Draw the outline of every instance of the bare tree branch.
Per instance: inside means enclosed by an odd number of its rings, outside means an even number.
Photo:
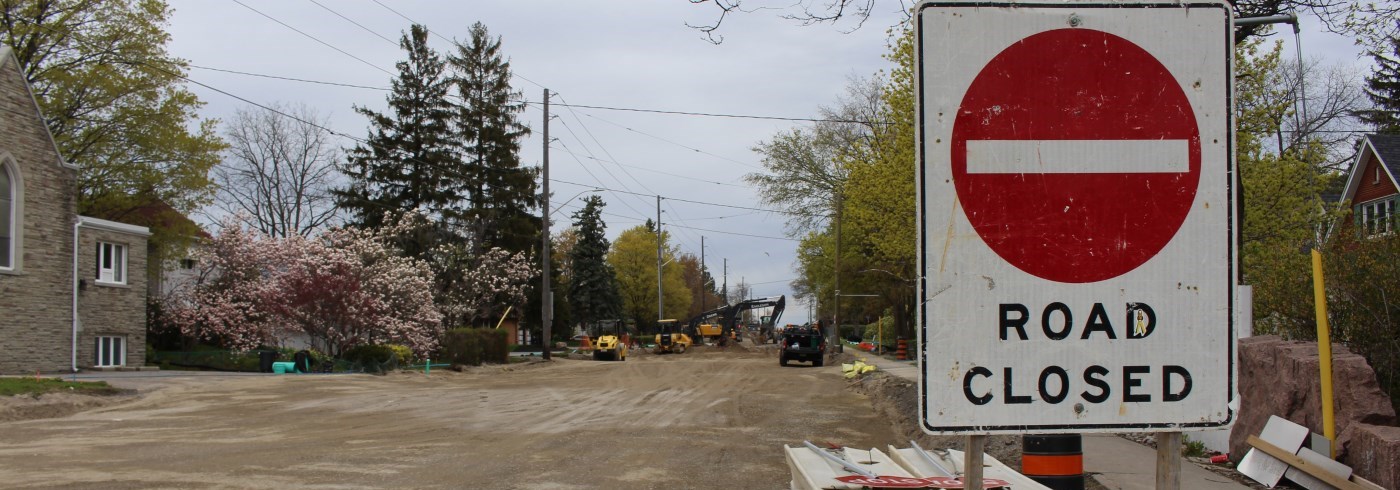
[[[281,104],[273,104],[278,111],[295,114],[298,119],[292,120],[267,111],[252,109],[240,109],[228,124],[226,136],[231,146],[224,160],[213,172],[220,189],[215,203],[225,212],[246,215],[253,226],[272,237],[304,235],[327,224],[334,217],[337,210],[329,191],[340,154],[330,141],[330,135],[318,127],[303,121],[326,122],[312,110],[302,105],[288,107]]]

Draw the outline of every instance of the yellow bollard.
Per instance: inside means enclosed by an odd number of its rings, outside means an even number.
[[[1323,426],[1324,435],[1329,441],[1329,458],[1335,458],[1335,444],[1336,438],[1334,416],[1334,407],[1332,383],[1332,360],[1330,344],[1330,330],[1327,313],[1322,261],[1322,256],[1318,250],[1313,249],[1311,253],[1313,268],[1313,278],[1317,325],[1317,333],[1320,362]]]

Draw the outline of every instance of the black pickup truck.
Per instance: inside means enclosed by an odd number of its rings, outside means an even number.
[[[779,340],[780,352],[780,366],[787,366],[789,361],[810,362],[813,367],[819,367],[823,365],[825,349],[825,340],[818,329],[810,327],[791,327],[784,329]]]

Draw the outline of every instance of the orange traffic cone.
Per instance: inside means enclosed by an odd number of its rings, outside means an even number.
[[[589,337],[585,335],[581,338],[579,349],[582,350],[592,350],[593,348]]]

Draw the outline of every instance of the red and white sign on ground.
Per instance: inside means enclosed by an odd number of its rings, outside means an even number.
[[[932,477],[922,478],[891,476],[868,477],[856,475],[838,477],[834,479],[845,483],[859,485],[872,488],[927,488],[950,489],[961,489],[965,487],[964,481],[958,478],[946,477]],[[988,489],[1007,487],[1011,484],[1004,480],[983,478],[983,488]]]
[[[1231,93],[1231,8],[1223,1],[1191,3],[1153,1],[1096,3],[927,2],[918,7],[920,248],[925,280],[921,286],[922,416],[925,430],[937,433],[1152,431],[1226,425],[1232,419],[1235,257]]]

